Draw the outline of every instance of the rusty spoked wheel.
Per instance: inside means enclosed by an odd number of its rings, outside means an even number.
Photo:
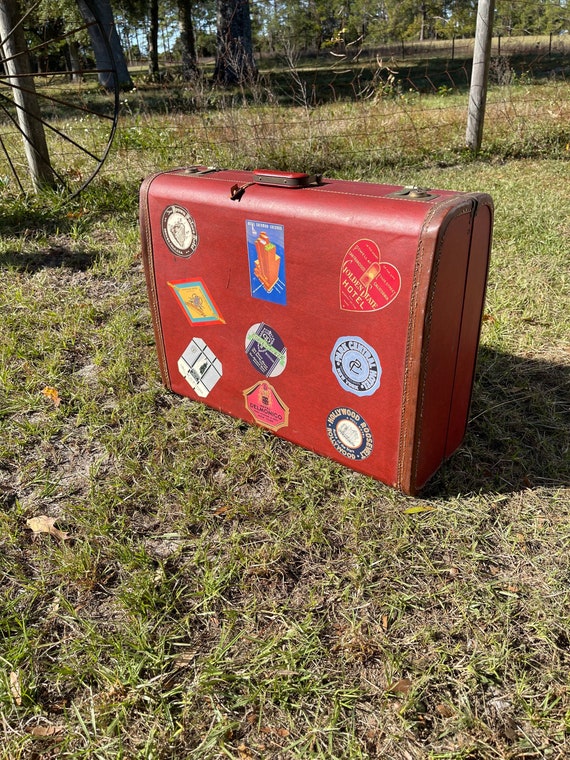
[[[28,194],[44,186],[53,187],[69,197],[77,195],[97,174],[107,157],[117,125],[119,106],[119,84],[108,32],[99,18],[97,9],[92,0],[81,0],[70,14],[55,18],[47,13],[45,0],[34,0],[22,14],[18,0],[0,0],[0,193],[16,191]]]

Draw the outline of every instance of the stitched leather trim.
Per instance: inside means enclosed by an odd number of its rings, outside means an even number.
[[[431,326],[433,311],[433,302],[437,288],[438,277],[441,254],[450,224],[447,224],[441,236],[437,250],[434,255],[434,266],[431,279],[426,309],[426,318],[422,351],[422,357],[420,375],[421,382],[418,403],[416,422],[415,438],[412,461],[412,471],[411,480],[415,487],[417,483],[417,470],[422,443],[421,434],[421,424],[425,403],[425,390],[428,373],[426,363],[429,352],[431,335]],[[452,219],[458,218],[468,213],[472,218],[474,203],[470,206],[464,209]],[[451,413],[451,398],[448,413],[448,423]],[[457,359],[456,355],[454,365],[454,374],[456,370]],[[469,234],[469,246],[471,242],[471,228]],[[466,275],[468,271],[467,266]]]
[[[152,320],[159,366],[163,383],[170,390],[172,387],[168,371],[160,313],[158,301],[154,264],[148,195],[150,187],[153,181],[165,172],[158,172],[151,175],[144,180],[140,189],[140,207],[141,249],[149,300],[149,304]]]
[[[419,237],[410,300],[410,318],[406,344],[397,476],[397,487],[405,492],[413,495],[417,489],[416,478],[420,446],[419,433],[425,398],[426,373],[424,365],[429,348],[432,307],[436,288],[440,256],[448,226],[446,219],[449,214],[449,220],[472,210],[473,196],[465,194],[459,197],[448,198],[431,208],[424,220]],[[458,200],[471,202],[456,215],[451,213],[457,205]],[[441,215],[441,224],[434,228],[432,224],[436,215]]]

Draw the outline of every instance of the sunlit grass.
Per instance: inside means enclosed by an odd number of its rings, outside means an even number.
[[[261,166],[323,172],[331,177],[337,173],[363,179],[380,170],[393,176],[407,165],[463,163],[471,157],[465,147],[467,95],[448,91],[431,96],[403,90],[385,94],[385,84],[380,83],[359,103],[339,101],[313,107],[310,103],[284,107],[261,103],[245,107],[235,103],[220,109],[194,107],[185,112],[153,114],[146,109],[144,93],[129,95],[113,151],[118,154],[117,170],[150,172],[171,165],[198,164],[251,168]],[[570,158],[570,86],[564,81],[532,86],[518,84],[490,90],[482,153],[497,160],[501,158],[542,156]]]
[[[287,108],[264,104],[155,115],[141,95],[128,94],[115,146],[102,174],[74,202],[48,192],[27,200],[4,194],[0,244],[0,715],[0,758],[236,758],[394,758],[467,760],[545,757],[561,760],[570,755],[568,672],[568,550],[570,545],[568,291],[570,204],[566,143],[568,96],[563,82],[491,92],[484,155],[476,161],[462,149],[464,98],[461,94],[377,96],[361,102]],[[139,251],[138,190],[140,179],[149,171],[198,161],[229,166],[316,169],[365,180],[491,192],[496,206],[495,237],[471,420],[465,443],[416,500],[252,427],[164,390],[160,381]],[[32,532],[26,520],[45,513],[69,538]],[[58,405],[45,387],[57,389]]]

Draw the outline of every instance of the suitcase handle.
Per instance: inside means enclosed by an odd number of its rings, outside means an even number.
[[[253,170],[253,180],[240,186],[236,184],[231,187],[230,194],[230,199],[240,201],[247,188],[253,185],[258,184],[268,185],[277,187],[300,188],[304,188],[314,185],[319,185],[321,182],[322,175],[310,175],[306,173],[294,172],[287,172],[276,170]]]
[[[262,170],[258,169],[253,171],[254,179],[255,183],[275,186],[295,188],[301,188],[320,184],[322,176],[316,174],[310,175],[306,173],[296,172],[289,172],[274,170]]]

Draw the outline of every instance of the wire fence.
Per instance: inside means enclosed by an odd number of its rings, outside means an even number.
[[[422,41],[410,40],[402,40],[379,46],[356,48],[349,46],[338,45],[329,50],[312,53],[314,58],[326,58],[332,55],[353,59],[382,58],[391,58],[403,61],[420,57],[429,58],[437,57],[451,60],[472,58],[474,47],[474,38],[452,37],[448,39],[430,39]],[[508,55],[528,55],[532,53],[539,55],[566,54],[570,53],[570,33],[551,33],[546,35],[534,35],[516,36],[501,34],[494,35],[492,42],[492,56]],[[260,53],[260,60],[263,61],[264,55]]]
[[[114,151],[115,162],[128,171],[144,173],[194,163],[245,168],[268,167],[362,176],[376,168],[446,164],[466,160],[465,133],[473,41],[466,41],[463,51],[444,57],[442,41],[414,46],[414,57],[388,57],[389,50],[371,51],[353,57],[329,58],[327,63],[304,59],[303,63],[262,76],[252,90],[229,93],[212,88],[206,82],[189,88],[174,78],[165,85],[126,95]],[[570,44],[562,34],[553,46],[548,38],[509,40],[510,46],[494,42],[482,153],[499,158],[534,156],[570,159]]]

